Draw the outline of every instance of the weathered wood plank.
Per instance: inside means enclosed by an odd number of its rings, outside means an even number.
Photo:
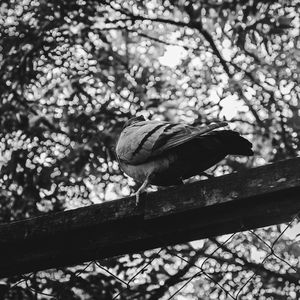
[[[99,258],[109,257],[177,243],[260,227],[289,221],[291,217],[300,210],[300,158],[296,158],[237,173],[219,177],[142,196],[142,202],[139,207],[135,207],[135,199],[131,197],[78,209],[62,212],[16,222],[0,225],[0,277],[2,277],[54,267],[60,267]]]

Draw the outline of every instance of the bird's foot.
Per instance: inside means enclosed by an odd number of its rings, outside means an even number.
[[[136,198],[135,200],[135,204],[137,207],[140,203],[141,198],[141,194],[146,190],[144,189],[139,189],[133,194]]]
[[[136,206],[138,206],[140,201],[140,195],[146,188],[149,182],[149,176],[148,176],[141,186],[139,188],[134,194],[136,196],[136,200],[135,202]]]
[[[135,205],[138,206],[140,202],[140,192],[139,193],[138,191],[134,194],[136,198],[135,202]]]
[[[198,175],[206,176],[208,179],[211,179],[215,177],[214,175],[204,172],[202,172]]]

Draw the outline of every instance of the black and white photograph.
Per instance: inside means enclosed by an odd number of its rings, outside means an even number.
[[[300,1],[294,0],[0,0],[0,300],[300,300]]]

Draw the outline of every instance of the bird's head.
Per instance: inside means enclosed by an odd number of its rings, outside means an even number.
[[[145,117],[141,115],[142,116],[139,116],[131,118],[127,121],[125,123],[123,127],[123,129],[135,123],[142,122],[142,121],[146,121]]]

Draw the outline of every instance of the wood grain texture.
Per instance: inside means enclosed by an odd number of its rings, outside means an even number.
[[[50,214],[39,217],[11,223],[0,225],[0,277],[8,276],[55,267],[60,267],[80,263],[85,261],[140,251],[188,241],[256,228],[288,221],[300,210],[300,158],[296,158],[245,171],[177,187],[153,193],[143,194],[140,207],[136,207],[134,196],[105,203],[63,212]]]

